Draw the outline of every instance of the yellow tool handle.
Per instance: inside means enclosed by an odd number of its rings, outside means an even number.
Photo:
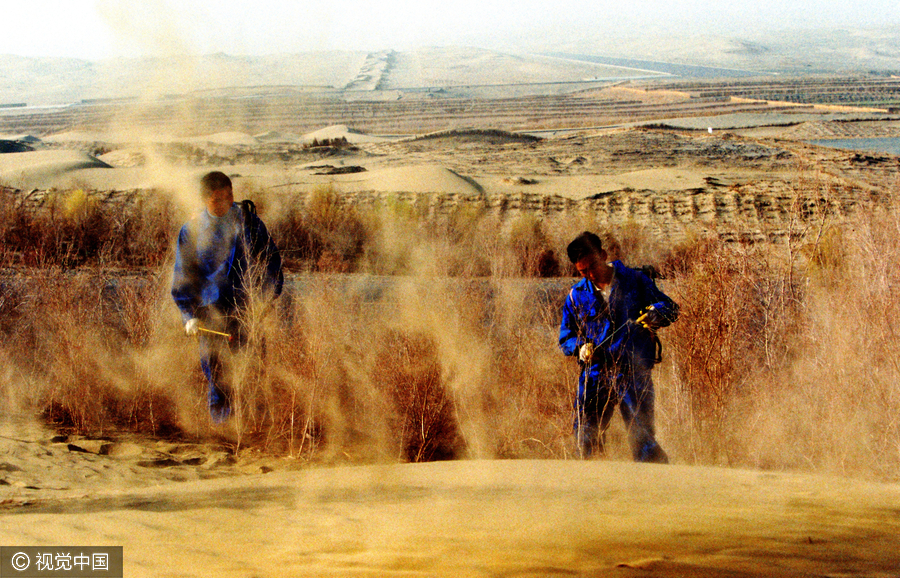
[[[200,331],[221,336],[226,337],[230,339],[232,337],[231,334],[216,331],[200,327],[199,326],[199,331]]]

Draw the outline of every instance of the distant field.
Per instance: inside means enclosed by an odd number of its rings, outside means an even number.
[[[896,76],[872,75],[848,75],[844,76],[821,76],[743,80],[738,79],[715,82],[678,82],[668,85],[670,89],[688,91],[700,97],[713,98],[718,97],[741,98],[796,103],[875,107],[880,108],[900,107],[900,79]]]
[[[207,91],[143,101],[125,100],[88,101],[55,108],[30,107],[0,110],[0,133],[47,135],[64,131],[154,130],[189,136],[236,130],[252,134],[273,130],[302,134],[340,123],[370,134],[407,135],[462,128],[526,131],[588,128],[695,118],[780,114],[778,124],[807,122],[811,113],[823,120],[835,120],[824,115],[837,111],[844,115],[860,115],[852,108],[819,111],[813,107],[820,104],[850,107],[894,100],[900,105],[900,80],[877,77],[832,77],[766,80],[732,79],[722,81],[639,79],[616,82],[580,82],[491,86],[489,90],[458,86],[432,90],[371,89],[347,91],[290,86],[245,88],[231,91]],[[895,107],[870,107],[886,120],[896,118]],[[732,127],[703,120],[699,129]],[[755,124],[772,124],[764,120],[754,120]],[[861,134],[852,136],[894,136]]]

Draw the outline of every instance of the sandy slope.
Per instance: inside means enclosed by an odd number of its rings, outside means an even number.
[[[332,125],[303,135],[297,140],[305,144],[309,144],[316,140],[320,141],[335,139],[345,139],[349,142],[354,144],[378,142],[385,142],[390,139],[370,135],[354,130],[345,125]]]
[[[486,194],[503,195],[518,191],[532,194],[577,199],[624,189],[685,190],[703,188],[706,173],[688,168],[655,168],[604,175],[588,174],[543,176],[532,180],[529,172],[522,178],[512,177],[500,167],[494,167],[492,172],[471,178],[440,164],[432,154],[398,164],[390,158],[358,153],[291,166],[272,164],[246,164],[223,167],[239,181],[248,180],[259,186],[286,185],[310,188],[332,186],[341,193],[435,193],[466,196]],[[103,155],[103,160],[72,150],[58,149],[0,155],[0,179],[21,189],[83,187],[100,190],[158,188],[165,184],[159,174],[177,172],[186,181],[192,173],[200,174],[204,169],[183,167],[162,169],[156,166],[118,166],[113,171],[107,162],[128,164],[132,154],[145,155],[140,146],[132,149],[125,148]],[[174,140],[200,146],[252,147],[260,142],[245,133],[218,133],[213,135]],[[333,126],[300,137],[301,142],[346,137],[353,143],[386,143],[388,139],[372,137],[351,131],[345,126]],[[550,161],[564,168],[586,162],[583,158],[577,156]],[[104,142],[102,135],[84,134],[76,143]],[[338,169],[354,168],[360,171],[347,174],[334,174]]]
[[[664,466],[609,461],[473,460],[440,463],[325,467],[242,452],[232,456],[216,443],[181,443],[135,438],[60,438],[32,421],[0,419],[0,543],[12,546],[38,545],[124,546],[126,576],[501,576],[895,576],[900,564],[900,485],[871,483],[841,478],[674,465]]]
[[[314,468],[128,489],[111,489],[99,480],[76,498],[36,499],[28,505],[5,505],[0,540],[4,545],[123,545],[126,576],[385,576],[418,575],[471,576],[798,576],[803,575],[892,576],[900,564],[900,486],[869,484],[842,479],[677,466],[657,466],[610,462],[542,461],[463,461],[425,464]],[[128,462],[108,456],[109,469],[124,468]]]
[[[218,156],[246,152],[259,162],[231,163],[221,167],[238,180],[248,180],[259,186],[290,186],[304,188],[331,186],[344,193],[433,193],[470,195],[482,193],[500,195],[516,192],[580,199],[592,195],[626,189],[668,191],[700,189],[710,172],[690,167],[655,167],[602,173],[590,165],[595,161],[578,154],[579,149],[567,145],[567,138],[551,139],[548,150],[559,157],[533,158],[516,166],[513,146],[528,147],[527,142],[507,144],[491,133],[448,132],[440,138],[425,139],[421,145],[410,139],[389,139],[363,134],[344,125],[334,125],[300,136],[274,134],[260,135],[260,140],[246,133],[229,132],[186,138],[141,135],[136,142],[122,141],[120,135],[71,131],[42,139],[57,146],[66,144],[75,149],[107,143],[114,150],[97,158],[76,150],[57,149],[0,155],[0,179],[21,189],[81,186],[104,190],[160,187],[163,183],[159,177],[160,173],[201,174],[203,167],[167,166],[147,162],[148,157],[159,156],[158,147],[185,143]],[[316,140],[341,139],[366,148],[305,163],[265,162],[265,152],[256,146],[268,141],[286,147],[298,147]],[[482,151],[495,155],[509,153],[509,158],[499,162],[466,164],[467,160]],[[359,169],[349,174],[336,174],[339,169]],[[96,169],[114,167],[114,172]]]
[[[0,177],[4,182],[16,184],[23,188],[41,184],[58,178],[63,175],[76,174],[80,171],[98,169],[110,169],[110,166],[96,158],[81,152],[70,150],[45,150],[32,152],[10,153],[0,155]]]

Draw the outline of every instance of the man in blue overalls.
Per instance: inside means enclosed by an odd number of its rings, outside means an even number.
[[[253,293],[266,301],[281,294],[283,282],[280,254],[263,223],[249,202],[235,203],[230,178],[221,171],[207,173],[201,180],[201,195],[205,208],[182,227],[178,238],[171,295],[182,314],[186,333],[199,337],[202,369],[209,383],[208,401],[213,421],[224,422],[231,413],[231,390],[225,382],[224,357],[229,350],[233,351],[245,343],[246,337],[242,327],[241,316]]]
[[[587,458],[595,449],[602,455],[604,448],[604,435],[617,405],[625,422],[634,459],[638,461],[668,463],[668,457],[655,439],[654,424],[654,395],[651,371],[657,359],[658,340],[655,331],[677,319],[678,306],[657,287],[653,280],[640,270],[628,268],[619,261],[607,262],[607,256],[597,235],[585,231],[573,240],[567,248],[568,256],[582,277],[572,288],[563,306],[559,345],[566,355],[577,356],[581,371],[575,407],[576,413],[575,425],[578,450]]]

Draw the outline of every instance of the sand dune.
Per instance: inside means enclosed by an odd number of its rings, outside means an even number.
[[[576,200],[584,199],[617,191],[630,190],[640,191],[644,190],[677,192],[703,188],[706,184],[704,172],[697,170],[661,168],[635,171],[612,175],[541,176],[513,178],[497,175],[488,175],[477,177],[487,191],[498,194],[509,194],[520,193],[550,197],[554,196]]]
[[[361,191],[427,193],[434,193],[438,192],[470,196],[480,194],[480,187],[474,182],[445,167],[430,165],[409,167],[387,168],[363,173],[334,177],[334,184],[337,189],[343,192]]]
[[[300,143],[309,144],[316,140],[320,142],[324,140],[345,139],[352,144],[379,142],[385,142],[391,139],[388,139],[366,134],[352,129],[345,125],[333,125],[305,134],[300,139]]]
[[[201,145],[209,144],[214,145],[239,146],[254,146],[259,144],[258,140],[249,134],[237,131],[227,131],[213,134],[182,139],[183,142]]]
[[[97,132],[80,130],[73,130],[55,133],[48,135],[42,138],[43,142],[62,145],[74,145],[86,143],[96,143],[103,142],[108,143],[127,142],[129,138],[127,135],[120,133]]]
[[[249,450],[233,455],[215,443],[170,442],[131,437],[90,439],[54,435],[33,421],[4,417],[0,425],[0,543],[10,546],[89,545],[123,546],[126,577],[196,576],[536,576],[671,577],[694,576],[893,576],[900,564],[900,484],[871,483],[846,478],[675,465],[665,466],[609,461],[523,460],[468,460],[422,464],[310,467],[290,458],[267,458]]]
[[[284,133],[279,131],[271,130],[258,134],[252,136],[261,143],[288,144],[295,144],[300,142],[301,137],[298,135],[290,133]]]
[[[20,185],[22,189],[37,186],[53,186],[45,184],[53,181],[62,175],[84,169],[98,169],[105,170],[112,169],[109,165],[88,154],[71,150],[43,150],[39,151],[16,153],[11,153],[0,155],[0,179],[14,186]]]

